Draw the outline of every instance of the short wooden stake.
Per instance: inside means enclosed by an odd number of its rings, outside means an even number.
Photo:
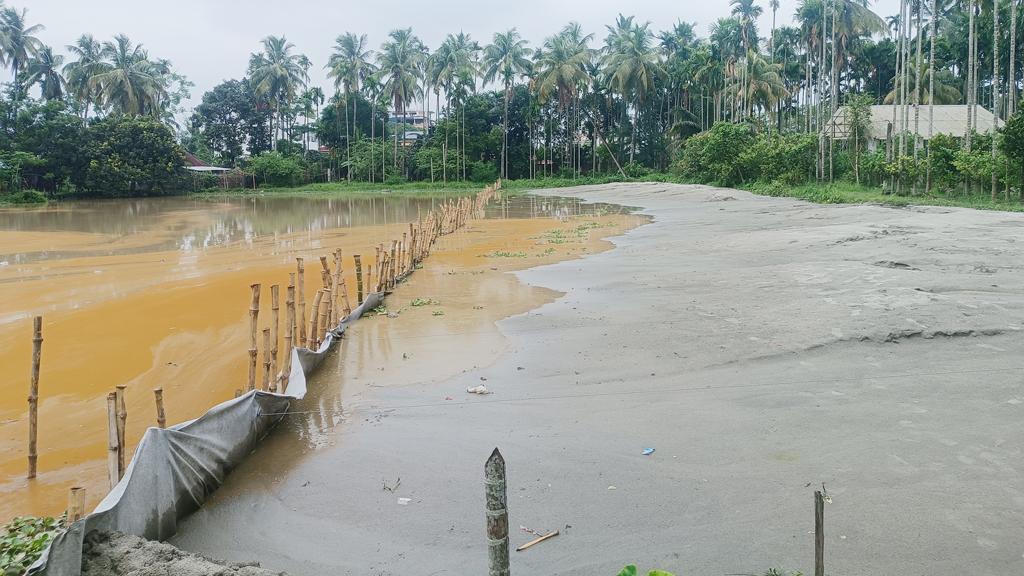
[[[311,350],[317,350],[319,347],[318,335],[319,336],[318,328],[319,314],[319,310],[324,291],[321,289],[316,292],[310,318],[310,327],[309,342]]]
[[[127,463],[126,430],[126,421],[127,417],[126,404],[126,385],[117,385],[115,388],[115,397],[117,400],[117,410],[118,454],[119,478],[123,476],[125,472]]]
[[[509,543],[505,461],[496,447],[485,464],[486,527],[488,542],[488,548],[489,576],[509,576]]]
[[[85,516],[85,497],[86,491],[85,487],[75,486],[70,488],[69,493],[67,516],[68,523],[73,523]]]
[[[296,258],[297,264],[297,273],[298,291],[297,295],[298,313],[298,318],[302,320],[298,322],[298,328],[299,346],[306,347],[307,341],[306,327],[305,323],[306,313],[306,305],[304,289],[304,262],[302,258]]]
[[[357,286],[357,305],[362,305],[364,300],[363,279],[361,256],[357,254],[353,255],[355,266]]]
[[[117,412],[117,400],[115,392],[109,392],[107,398],[108,447],[108,477],[111,490],[120,481],[119,467],[118,419]]]
[[[166,427],[166,422],[162,387],[153,389],[155,400],[157,424],[161,429]]]
[[[257,361],[257,345],[258,323],[260,293],[261,285],[257,283],[251,285],[251,301],[249,310],[250,322],[250,346],[248,351],[250,359],[248,377],[248,390],[254,390],[256,385]]]
[[[815,491],[814,496],[815,532],[815,576],[824,576],[824,500],[822,491]]]
[[[30,385],[28,400],[29,435],[28,442],[28,479],[36,478],[38,457],[37,446],[38,422],[38,405],[39,383],[42,339],[42,316],[36,316],[33,320],[33,346]]]
[[[270,356],[271,360],[270,369],[271,381],[269,389],[273,392],[277,392],[278,356],[279,352],[278,343],[280,338],[279,315],[280,317],[279,285],[275,284],[271,286],[272,307],[271,330],[270,336],[271,340]]]

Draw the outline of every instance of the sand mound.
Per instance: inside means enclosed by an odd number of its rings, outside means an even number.
[[[198,555],[187,553],[171,545],[119,533],[93,532],[86,537],[83,549],[82,576],[280,576],[285,573],[261,569],[257,563],[231,564],[214,561]]]

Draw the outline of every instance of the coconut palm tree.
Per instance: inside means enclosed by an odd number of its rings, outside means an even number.
[[[456,147],[459,152],[457,166],[463,178],[465,177],[466,163],[464,152],[466,138],[464,130],[465,112],[464,107],[469,94],[476,90],[476,78],[478,74],[478,56],[481,50],[480,46],[467,34],[461,32],[457,34],[449,34],[431,57],[425,67],[430,83],[444,90],[446,95],[446,116],[451,119],[451,109],[454,104],[459,104],[462,117],[462,125],[456,132]],[[447,153],[450,124],[445,125],[445,141],[442,151],[442,165],[447,166]],[[446,173],[443,166],[443,178],[446,182]],[[456,124],[460,114],[456,113]]]
[[[572,22],[566,26],[557,34],[546,39],[542,47],[535,54],[535,73],[534,88],[541,104],[557,98],[559,111],[565,112],[579,100],[579,91],[590,83],[588,67],[593,57],[593,52],[589,47],[593,34],[583,34],[582,28],[578,23]],[[568,147],[571,141],[570,130],[571,121],[565,121],[566,135],[566,147],[564,161],[569,159]]]
[[[653,45],[654,36],[649,29],[649,22],[641,25],[632,24],[626,32],[615,30],[603,62],[603,71],[610,89],[632,104],[632,121],[629,161],[634,162],[639,111],[655,87],[655,82],[666,75],[659,61],[657,52]]]
[[[66,91],[67,84],[60,71],[64,60],[63,55],[55,55],[50,46],[43,46],[37,50],[36,54],[29,60],[25,68],[25,85],[26,89],[39,84],[42,98],[49,101],[62,99]]]
[[[508,122],[509,102],[511,98],[512,90],[516,77],[527,77],[531,70],[530,56],[532,52],[527,46],[527,41],[522,38],[514,27],[513,28],[503,33],[495,33],[491,44],[486,47],[483,52],[483,83],[490,83],[500,78],[504,91],[503,136],[500,173],[502,178],[508,178],[507,150],[508,146]]]
[[[45,28],[41,25],[27,25],[27,9],[17,10],[13,8],[3,8],[0,14],[0,61],[12,69],[15,101],[19,98],[23,89],[22,82],[22,73],[28,62],[43,46],[42,42],[34,35]]]
[[[77,102],[80,107],[83,121],[87,119],[91,105],[98,101],[101,96],[101,90],[91,84],[91,79],[100,69],[103,57],[102,50],[102,44],[89,34],[84,34],[73,44],[65,47],[76,59],[66,64],[64,68],[64,73],[70,94]]]
[[[748,73],[749,54],[758,44],[756,24],[757,19],[763,14],[763,9],[752,0],[730,0],[733,16],[740,20],[740,29],[743,51],[740,78],[741,85],[745,84],[745,78]],[[743,117],[749,115],[750,102],[744,101],[741,113]]]
[[[268,36],[262,40],[263,51],[250,56],[249,71],[257,97],[266,97],[275,107],[276,129],[283,138],[285,132],[282,126],[282,107],[288,107],[298,91],[309,79],[306,71],[308,60],[302,55],[293,53],[295,46],[284,37]],[[276,137],[273,147],[276,149]]]
[[[771,62],[774,63],[775,53],[775,39],[777,24],[777,13],[780,5],[779,0],[769,0],[769,5],[772,11],[772,25],[771,36],[769,40],[769,52],[771,56]]]
[[[412,102],[419,91],[421,68],[423,53],[422,43],[412,32],[411,28],[392,31],[389,35],[389,40],[382,44],[381,49],[377,56],[377,62],[383,83],[383,90],[388,94],[396,115],[405,114],[408,104]],[[394,148],[393,167],[397,170],[398,146],[398,133],[396,129],[394,137]]]
[[[165,95],[165,89],[161,78],[162,70],[159,64],[149,60],[148,55],[141,44],[135,46],[125,35],[117,35],[113,42],[104,42],[101,54],[103,59],[95,67],[94,73],[89,80],[90,89],[97,91],[105,104],[110,106],[113,112],[126,115],[158,115],[160,111],[160,101]]]
[[[328,70],[328,76],[334,78],[335,88],[343,89],[345,97],[345,102],[352,101],[352,117],[357,118],[357,98],[351,98],[352,92],[359,93],[362,84],[368,75],[372,74],[374,69],[370,60],[373,52],[367,48],[368,43],[367,36],[347,32],[337,37],[333,51],[326,66]],[[348,108],[346,104],[346,153],[348,161],[351,162],[350,129],[350,123],[348,115]],[[348,180],[352,179],[349,173]]]
[[[749,69],[740,88],[742,101],[746,103],[752,112],[754,106],[760,107],[762,111],[769,112],[773,110],[780,100],[788,96],[782,76],[780,75],[781,65],[771,63],[758,53],[752,51],[749,55]]]

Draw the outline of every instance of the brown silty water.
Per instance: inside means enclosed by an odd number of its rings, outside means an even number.
[[[249,342],[247,312],[251,282],[263,284],[260,327],[268,326],[271,284],[280,284],[283,326],[285,290],[297,256],[306,259],[305,297],[310,304],[320,281],[318,258],[341,248],[351,300],[356,300],[353,253],[372,263],[373,247],[401,236],[410,223],[442,203],[444,198],[374,196],[344,200],[301,197],[256,197],[212,201],[177,198],[58,203],[41,209],[0,209],[0,382],[0,521],[21,514],[58,514],[64,510],[70,486],[86,486],[90,510],[106,493],[106,394],[119,384],[127,384],[127,444],[134,448],[146,428],[156,424],[152,388],[163,387],[168,424],[193,419],[246,386]],[[488,206],[486,217],[439,241],[423,268],[357,331],[358,339],[344,340],[340,351],[360,367],[344,377],[329,368],[319,378],[343,379],[346,386],[376,386],[397,382],[442,378],[497,356],[504,343],[493,322],[552,301],[558,293],[524,285],[505,272],[572,258],[611,247],[604,239],[645,222],[622,207],[527,195],[507,197]],[[39,476],[27,481],[27,397],[31,352],[31,316],[44,315],[39,418]],[[317,396],[318,403],[341,401],[335,393]],[[315,444],[315,426],[310,426],[303,440]],[[432,358],[430,362],[403,362],[413,355]]]

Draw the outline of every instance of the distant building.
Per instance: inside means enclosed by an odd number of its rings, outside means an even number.
[[[184,166],[188,170],[199,173],[222,173],[229,172],[230,168],[219,167],[210,165],[189,152],[186,151]]]
[[[427,114],[422,111],[416,111],[410,110],[402,114],[392,113],[389,117],[388,122],[393,125],[404,124],[420,130],[425,130],[427,126]],[[433,114],[431,114],[431,123],[433,123]]]
[[[934,105],[934,125],[930,127],[930,107],[926,105],[878,105],[870,107],[870,120],[868,134],[870,140],[869,147],[874,148],[878,142],[887,140],[890,135],[897,135],[901,132],[917,133],[920,138],[927,140],[930,134],[940,134],[963,138],[966,132],[969,106],[963,105]],[[852,138],[853,127],[848,117],[848,107],[844,106],[839,108],[823,128],[823,134],[841,141]],[[996,117],[990,111],[981,106],[977,106],[975,130],[980,133],[991,132],[997,125]],[[906,107],[908,122],[905,130],[903,126],[903,113]],[[1003,126],[1000,120],[998,127]]]

